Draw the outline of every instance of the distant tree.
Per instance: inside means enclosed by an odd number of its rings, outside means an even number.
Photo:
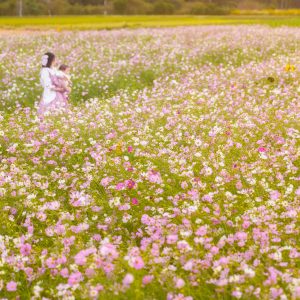
[[[21,17],[25,15],[43,15],[47,14],[51,15],[62,14],[105,14],[109,13],[120,14],[171,14],[175,13],[180,14],[187,13],[198,14],[225,14],[230,12],[233,8],[237,7],[241,9],[250,9],[273,8],[281,9],[294,8],[300,8],[300,0],[0,0],[0,15],[17,15]]]
[[[210,0],[209,3],[211,4],[215,4],[221,7],[233,7],[237,6],[237,5],[239,1],[235,0]]]
[[[171,2],[162,0],[164,1],[158,1],[154,4],[153,13],[156,14],[164,15],[165,14],[173,14],[175,10],[175,6]]]
[[[16,0],[0,0],[0,15],[16,15],[18,12],[17,4]]]
[[[132,15],[143,14],[147,14],[149,11],[149,4],[142,0],[114,0],[113,3],[113,12],[117,14],[128,14]]]
[[[23,0],[17,0],[18,2],[18,13],[19,17],[22,17],[23,15]]]
[[[125,14],[127,9],[127,0],[114,0],[113,4],[114,12],[118,14]]]
[[[47,14],[50,15],[62,14],[67,13],[70,5],[71,4],[67,1],[69,0],[43,0],[46,8]]]
[[[69,0],[69,3],[72,4],[88,5],[104,5],[105,0]]]

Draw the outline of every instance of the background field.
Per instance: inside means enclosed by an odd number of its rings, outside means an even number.
[[[101,29],[124,28],[128,27],[132,28],[141,27],[162,27],[192,25],[213,25],[236,24],[260,24],[274,26],[300,26],[300,16],[256,16],[81,16],[33,17],[25,17],[21,18],[15,17],[6,17],[0,18],[0,29],[20,29],[43,30],[47,29],[64,30],[82,30]]]

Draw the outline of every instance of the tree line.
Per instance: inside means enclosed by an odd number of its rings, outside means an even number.
[[[194,14],[199,15],[206,14],[210,15],[227,14],[234,8],[276,8],[281,9],[296,8],[300,8],[300,0],[246,0],[242,1],[234,0],[148,0],[0,0],[0,15],[16,15],[20,16],[29,15],[55,15],[72,14],[76,15],[85,14]]]

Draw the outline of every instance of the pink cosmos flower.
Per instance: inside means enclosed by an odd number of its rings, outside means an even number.
[[[128,146],[128,149],[127,149],[129,153],[133,152],[133,147],[132,146]]]
[[[241,190],[243,187],[241,180],[240,182],[239,180],[236,184],[236,188],[239,190]]]
[[[94,240],[99,242],[100,240],[101,242],[101,235],[99,234],[94,234],[93,237]]]
[[[30,244],[26,243],[27,244],[22,244],[20,247],[20,251],[23,256],[28,256],[31,252],[32,247],[31,246]]]
[[[110,183],[111,182],[113,181],[113,177],[107,177],[103,178],[100,182],[101,185],[105,187],[107,187]]]
[[[271,299],[277,299],[283,294],[283,290],[280,288],[272,288],[271,287],[270,292]]]
[[[116,131],[112,131],[112,132],[106,135],[106,139],[111,139],[115,138],[117,134]]]
[[[206,196],[205,194],[202,198],[202,200],[210,203],[214,200],[213,199],[212,195],[208,194]]]
[[[57,264],[65,264],[67,261],[67,259],[65,255],[61,255],[63,256],[57,258]]]
[[[275,200],[279,199],[281,195],[280,192],[276,191],[278,190],[274,190],[270,192],[270,196],[271,200]]]
[[[87,260],[87,256],[88,256],[96,252],[96,249],[94,248],[87,248],[89,249],[85,249],[77,253],[74,258],[76,264],[79,265],[85,265]]]
[[[295,287],[293,294],[294,298],[299,299],[300,299],[300,286],[296,286],[298,287]]]
[[[147,285],[147,284],[151,283],[154,278],[154,276],[152,275],[145,275],[142,280],[143,285]]]
[[[251,224],[251,222],[247,220],[245,220],[242,225],[243,229],[247,229]]]
[[[126,185],[128,189],[133,189],[134,188],[136,184],[135,181],[134,181],[131,179],[126,181]]]
[[[178,236],[173,234],[174,235],[168,235],[167,238],[167,244],[175,244],[177,242],[178,238]]]
[[[213,246],[210,250],[211,253],[215,255],[216,254],[219,252],[219,248],[215,246]]]
[[[181,278],[176,278],[174,279],[175,287],[179,289],[180,289],[184,287],[185,285],[185,283],[183,279]]]
[[[185,181],[184,180],[181,184],[181,188],[184,189],[188,188],[188,183]]]
[[[235,238],[238,242],[238,245],[241,247],[243,247],[245,244],[247,240],[248,236],[249,235],[245,232],[238,232],[235,234]]]
[[[146,225],[150,225],[152,222],[152,218],[147,215],[148,214],[143,214],[141,218],[141,223]]]
[[[55,227],[55,233],[58,235],[65,235],[66,230],[65,229],[65,225],[59,224],[58,223]]]
[[[63,268],[60,272],[60,273],[63,278],[67,278],[69,276],[69,272],[67,268]]]
[[[13,292],[17,290],[17,283],[15,281],[11,281],[7,283],[6,287],[7,291],[12,292]]]
[[[103,269],[106,274],[109,274],[113,272],[115,267],[114,264],[107,262],[103,264]]]
[[[104,257],[114,259],[118,257],[118,253],[116,248],[115,245],[108,243],[104,243],[106,244],[101,245],[100,250],[100,254]]]
[[[125,188],[125,184],[122,182],[118,183],[116,186],[116,190],[121,190]]]
[[[262,153],[267,152],[267,149],[264,147],[259,147],[258,150],[258,152]]]
[[[138,205],[138,201],[137,198],[132,198],[131,203],[134,205]]]
[[[29,267],[28,267],[24,269],[24,271],[27,276],[27,277],[29,281],[32,276],[33,274],[33,269]]]
[[[84,231],[88,229],[89,227],[89,225],[85,223],[80,223],[80,224],[76,226],[72,226],[70,227],[71,231],[73,231],[75,233],[79,233]]]
[[[57,264],[56,260],[52,257],[50,257],[46,259],[46,264],[48,268],[56,268]]]
[[[83,280],[83,276],[82,276],[81,272],[78,271],[73,273],[69,276],[68,283],[68,284],[72,286],[82,281]]]
[[[190,199],[195,201],[198,200],[199,196],[199,194],[198,190],[194,189],[193,189],[189,191],[188,190],[188,195],[192,198]]]
[[[58,210],[60,207],[60,202],[58,201],[54,201],[50,202],[44,203],[46,204],[42,207],[45,209],[52,210]]]
[[[85,271],[85,275],[90,278],[94,276],[95,272],[95,270],[91,268],[87,268]]]
[[[162,183],[162,179],[160,173],[158,171],[150,170],[152,171],[148,172],[148,180],[153,183],[160,184]]]
[[[242,292],[241,292],[237,290],[232,292],[232,296],[238,299],[240,299],[242,296]]]
[[[71,194],[70,201],[71,205],[75,207],[80,207],[89,205],[91,202],[91,198],[87,195],[82,192],[74,192]]]
[[[77,265],[81,265],[81,266],[86,264],[86,255],[84,253],[80,252],[74,257],[75,262]]]
[[[132,264],[134,268],[138,270],[143,268],[144,267],[144,263],[143,259],[139,256],[135,257],[132,260]]]
[[[15,208],[11,208],[10,211],[11,214],[14,215],[17,213],[17,209]]]
[[[93,287],[91,287],[90,292],[90,297],[94,299],[97,299],[100,291],[102,291],[104,289],[102,285],[98,284],[97,286]]]
[[[126,274],[122,282],[124,286],[129,286],[134,280],[134,278],[132,274],[128,273],[129,274]]]
[[[63,243],[65,247],[68,246],[70,246],[74,244],[75,238],[74,236],[69,237],[71,238],[67,238],[63,239]]]
[[[30,225],[30,227],[29,225],[27,229],[29,234],[33,234],[34,230],[34,227]]]
[[[177,247],[179,250],[188,251],[186,250],[191,250],[191,248],[188,242],[184,240],[182,240],[177,243]]]
[[[198,228],[195,234],[198,236],[205,236],[207,232],[207,227],[206,226],[202,226]]]
[[[168,293],[167,296],[167,300],[193,300],[193,297],[188,296],[184,296],[184,295],[180,293],[181,294],[176,294]]]

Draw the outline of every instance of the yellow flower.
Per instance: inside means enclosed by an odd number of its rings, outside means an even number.
[[[288,72],[293,72],[297,69],[296,68],[294,65],[288,64],[285,66],[285,71]]]
[[[121,154],[123,151],[123,144],[121,140],[120,143],[119,141],[116,147],[116,150],[117,154]]]

